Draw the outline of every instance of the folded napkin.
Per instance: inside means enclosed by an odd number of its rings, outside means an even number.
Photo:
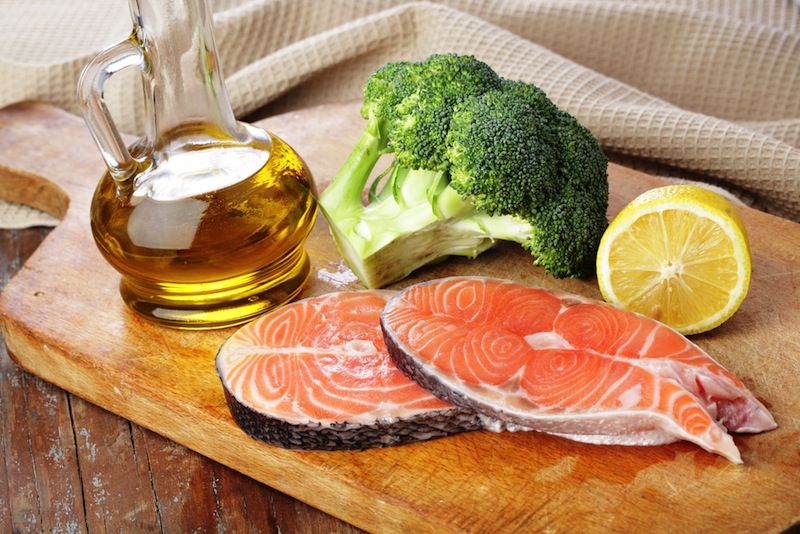
[[[395,0],[212,0],[216,36],[231,98],[237,115],[253,120],[274,113],[328,102],[359,99],[362,82],[379,65],[390,60],[421,59],[439,51],[472,54],[492,65],[502,76],[537,83],[554,101],[592,130],[612,157],[662,175],[704,179],[740,193],[759,208],[800,221],[800,4],[795,0],[447,0],[440,3],[411,3]],[[81,67],[102,48],[126,37],[131,25],[125,0],[43,0],[3,5],[0,20],[0,106],[24,99],[43,100],[78,113],[75,88]],[[105,97],[120,128],[135,134],[144,128],[137,73],[129,72],[112,79]]]

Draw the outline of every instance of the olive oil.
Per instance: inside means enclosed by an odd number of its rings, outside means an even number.
[[[122,298],[132,309],[150,319],[173,327],[193,329],[220,327],[242,323],[297,296],[309,273],[309,260],[302,246],[314,223],[317,212],[311,176],[302,159],[287,144],[273,134],[246,145],[224,142],[205,127],[188,125],[167,137],[164,146],[179,138],[178,151],[162,146],[154,154],[169,154],[121,184],[106,173],[97,187],[91,210],[92,233],[103,256],[122,276],[120,287]]]
[[[125,302],[143,317],[177,328],[195,329],[221,327],[241,323],[298,295],[309,273],[309,260],[302,246],[317,216],[311,177],[301,158],[286,143],[258,128],[236,120],[224,82],[211,24],[212,14],[205,0],[129,0],[133,28],[128,38],[100,53],[86,65],[77,88],[83,116],[109,170],[96,189],[91,209],[91,230],[101,253],[121,275],[120,292]],[[125,144],[103,100],[104,86],[109,77],[124,67],[136,67],[141,71],[145,126],[142,136],[130,147]]]

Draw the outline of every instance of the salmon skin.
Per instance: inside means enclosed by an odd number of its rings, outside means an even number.
[[[397,369],[387,351],[380,328],[380,313],[393,291],[354,291],[328,294],[289,304],[242,327],[224,343],[217,354],[216,365],[230,410],[236,422],[252,437],[287,448],[313,450],[364,449],[426,440],[480,427],[480,418],[474,413],[457,408],[427,392]]]
[[[410,286],[389,300],[381,319],[387,346],[397,365],[410,377],[441,398],[491,418],[572,439],[596,444],[655,445],[686,439],[735,463],[741,463],[740,454],[727,430],[738,432],[761,432],[777,427],[770,413],[738,379],[692,342],[668,327],[649,318],[582,297],[556,293],[503,280],[475,277],[453,277]]]

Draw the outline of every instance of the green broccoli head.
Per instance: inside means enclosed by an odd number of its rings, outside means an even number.
[[[589,130],[579,123],[577,119],[564,111],[558,110],[555,122],[559,142],[561,166],[561,171],[577,189],[601,204],[604,211],[607,206],[608,194],[607,169],[607,160],[598,141]]]
[[[369,77],[363,89],[364,97],[361,109],[362,118],[372,121],[377,121],[378,135],[383,138],[387,138],[389,130],[394,123],[396,106],[416,89],[410,73],[414,69],[414,64],[407,62],[392,62],[382,66]]]
[[[414,169],[446,170],[450,164],[445,156],[446,148],[445,140],[449,130],[454,107],[465,98],[498,89],[501,85],[501,78],[486,64],[470,56],[461,56],[453,54],[434,55],[410,69],[411,82],[416,88],[396,108],[396,121],[390,134],[391,142],[398,165]]]
[[[533,229],[531,236],[524,244],[536,257],[535,263],[544,267],[556,277],[582,276],[591,272],[597,245],[607,225],[605,216],[608,194],[606,170],[607,162],[595,138],[571,116],[561,111],[535,86],[518,82],[504,81],[502,89],[467,99],[456,107],[447,139],[452,188],[471,201],[477,209],[492,215],[511,215],[528,221]]]
[[[503,79],[501,89],[504,94],[512,95],[522,101],[528,104],[534,112],[544,115],[548,115],[552,113],[556,113],[560,111],[541,89],[534,85],[519,81]]]
[[[605,210],[596,202],[588,200],[584,193],[569,185],[562,192],[562,198],[549,204],[531,221],[533,230],[530,239],[524,242],[523,246],[530,251],[535,258],[534,264],[543,267],[555,278],[590,276],[594,271],[596,252],[600,240],[608,224],[605,215]]]
[[[536,93],[545,94],[532,86],[505,83],[504,89],[469,98],[456,107],[447,139],[448,149],[446,155],[451,164],[451,186],[462,195],[471,199],[476,208],[493,215],[513,215],[528,219],[558,191],[560,179],[558,169],[558,137],[549,125],[557,110],[546,98],[542,101]]]
[[[539,212],[529,219],[534,229],[532,237],[525,245],[536,258],[535,264],[542,266],[555,277],[577,276],[581,277],[590,275],[594,269],[597,246],[608,224],[606,213],[608,202],[607,160],[596,138],[572,116],[559,110],[554,122],[559,144],[561,187],[557,194],[544,204]]]

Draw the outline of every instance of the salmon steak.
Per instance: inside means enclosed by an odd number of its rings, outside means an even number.
[[[411,378],[441,398],[487,417],[583,442],[625,445],[656,445],[685,439],[739,464],[741,456],[728,432],[762,432],[778,426],[769,412],[739,380],[696,345],[660,322],[579,296],[553,292],[503,280],[475,277],[453,277],[410,286],[390,299],[381,318],[387,345],[394,361]]]
[[[480,417],[437,398],[406,377],[392,362],[384,342],[380,325],[380,314],[393,291],[354,291],[336,293],[310,298],[284,306],[242,327],[223,344],[217,355],[216,364],[229,408],[237,424],[252,437],[287,448],[315,450],[362,449],[426,440],[480,427]]]

